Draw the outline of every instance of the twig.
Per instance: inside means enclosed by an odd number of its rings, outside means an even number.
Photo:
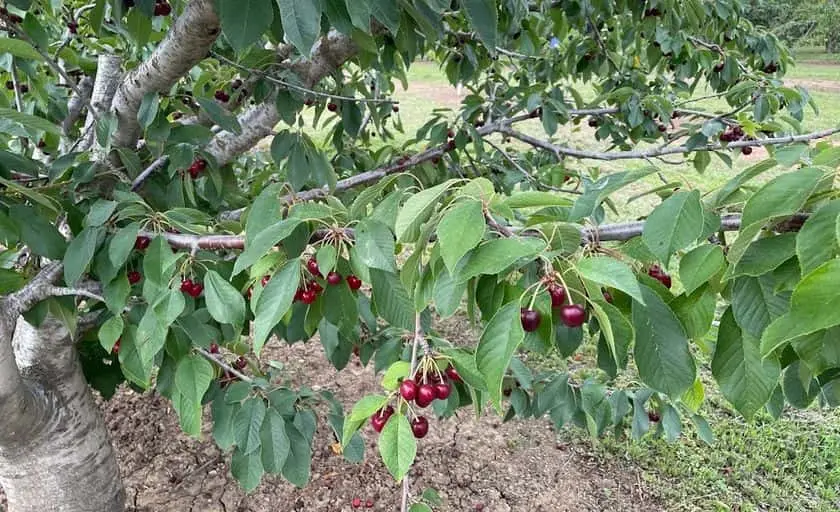
[[[235,376],[244,382],[251,384],[254,382],[251,378],[235,369],[220,358],[204,349],[200,347],[196,347],[197,352],[211,362],[217,365],[224,370]]]
[[[269,81],[288,88],[311,95],[326,98],[361,103],[373,103],[398,104],[399,102],[395,100],[384,98],[361,98],[345,96],[321,92],[286,81],[271,75],[263,71],[241,65],[230,59],[216,52],[211,52],[212,56],[217,59],[242,71],[252,74],[260,75]]]
[[[147,168],[138,175],[132,183],[131,191],[136,191],[141,188],[146,179],[157,170],[160,169],[168,163],[169,159],[168,155],[163,155],[150,164]]]
[[[720,144],[710,144],[694,148],[683,146],[645,150],[610,152],[599,152],[582,150],[556,145],[551,143],[514,130],[509,127],[501,130],[508,135],[537,148],[549,151],[558,156],[563,155],[583,159],[589,159],[609,161],[627,159],[642,159],[673,154],[683,154],[704,151],[711,151],[750,147],[756,147],[809,141],[828,137],[835,134],[840,133],[840,128],[834,128],[806,134],[755,140],[747,140],[730,143],[726,145]]]
[[[82,288],[76,288],[52,286],[47,289],[47,294],[50,296],[79,296],[89,298],[104,303],[106,302],[105,298],[98,294]]]
[[[88,100],[82,93],[74,79],[68,75],[64,69],[45,51],[30,38],[28,34],[23,31],[14,24],[7,21],[5,24],[6,29],[12,32],[20,39],[29,43],[51,68],[63,78],[67,84],[80,98],[84,105],[92,114],[94,118],[98,120],[98,116]]]

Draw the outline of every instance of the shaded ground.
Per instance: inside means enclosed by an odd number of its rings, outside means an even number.
[[[130,505],[135,512],[182,511],[348,511],[354,496],[375,502],[371,510],[398,510],[400,487],[392,481],[378,458],[371,429],[366,430],[368,445],[366,460],[362,465],[352,465],[332,452],[330,428],[321,422],[314,446],[313,478],[309,486],[299,491],[280,479],[266,479],[253,495],[245,496],[228,474],[227,463],[209,438],[202,442],[190,439],[180,433],[176,418],[164,399],[124,392],[103,407],[117,449],[126,482]],[[476,422],[469,408],[457,419],[433,420],[430,434],[420,443],[417,470],[413,473],[412,488],[415,494],[429,487],[437,489],[446,502],[443,511],[648,511],[663,510],[656,499],[648,494],[637,470],[605,463],[585,451],[584,447],[557,442],[547,422],[523,422],[501,425],[498,418],[488,417]],[[298,382],[331,388],[347,405],[366,392],[374,392],[377,381],[370,370],[353,363],[342,373],[325,370],[325,362],[319,342],[289,348],[274,345],[264,356],[285,363]]]

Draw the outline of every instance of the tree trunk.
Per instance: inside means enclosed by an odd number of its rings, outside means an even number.
[[[50,317],[36,329],[22,319],[18,320],[13,342],[15,356],[22,380],[19,394],[0,401],[0,482],[7,495],[9,512],[119,512],[124,510],[125,494],[120,477],[115,453],[110,443],[104,423],[81,371],[81,365],[66,328],[56,320]]]

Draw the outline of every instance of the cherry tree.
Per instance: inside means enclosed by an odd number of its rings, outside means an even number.
[[[535,0],[7,0],[0,11],[0,62],[6,87],[0,98],[0,237],[3,243],[0,294],[0,480],[11,511],[123,511],[125,498],[116,458],[89,387],[109,398],[122,382],[169,398],[185,433],[199,437],[205,408],[212,413],[212,440],[230,455],[230,471],[247,491],[271,473],[302,487],[309,480],[313,437],[317,427],[331,429],[349,461],[365,457],[362,436],[378,436],[378,455],[403,488],[402,510],[429,510],[409,484],[411,465],[427,431],[462,408],[512,418],[545,418],[558,428],[576,424],[598,437],[609,432],[676,437],[689,423],[710,443],[712,431],[700,412],[705,395],[697,367],[708,362],[720,391],[742,415],[839,401],[836,304],[840,270],[835,182],[840,150],[824,140],[840,129],[806,132],[801,125],[813,102],[806,91],[781,81],[791,57],[773,36],[750,25],[738,0],[559,1]],[[354,356],[382,372],[380,393],[364,397],[346,411],[330,392],[289,386],[282,370],[259,359],[266,342],[305,342],[318,334],[326,362],[342,370]],[[438,110],[403,144],[400,105],[393,98],[414,62],[434,59],[451,83],[468,91],[457,112]],[[597,347],[598,374],[588,380],[560,371],[534,373],[525,363],[529,354],[574,354],[584,342]],[[715,158],[730,166],[761,146],[770,152],[717,188],[700,190],[685,178],[685,162],[701,174]],[[436,323],[461,309],[482,332],[476,346],[455,345],[436,330]],[[628,186],[641,187],[656,206],[618,224],[616,198]],[[591,138],[585,146],[570,139],[577,129]],[[626,171],[598,163],[627,160]]]

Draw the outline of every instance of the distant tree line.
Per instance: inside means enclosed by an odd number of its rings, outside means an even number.
[[[749,0],[746,15],[754,24],[765,27],[790,44],[803,45],[817,45],[824,46],[827,52],[832,53],[840,52],[840,0]]]

